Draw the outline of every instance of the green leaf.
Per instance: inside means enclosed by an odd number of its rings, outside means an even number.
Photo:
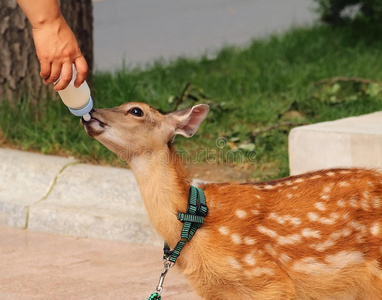
[[[235,143],[240,141],[240,137],[234,136],[233,136],[229,138],[229,141]]]
[[[256,147],[254,143],[246,143],[239,145],[239,147],[238,148],[245,151],[254,151]]]
[[[369,84],[366,90],[366,94],[371,97],[375,97],[382,93],[382,86],[376,83],[372,83],[370,84]]]
[[[341,85],[337,83],[335,84],[330,88],[329,93],[329,94],[334,95],[338,94],[338,93],[341,89]]]

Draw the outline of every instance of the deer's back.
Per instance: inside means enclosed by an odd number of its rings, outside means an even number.
[[[368,287],[371,297],[378,294],[382,299],[382,274],[380,266],[382,258],[382,174],[372,170],[354,169],[334,169],[320,171],[259,184],[209,184],[204,186],[209,212],[202,229],[198,242],[204,253],[203,259],[207,273],[214,268],[213,272],[228,284],[236,280],[241,285],[258,291],[271,283],[283,283],[283,290],[288,290],[288,295],[295,293],[301,297],[324,299],[325,295],[336,293],[340,295],[358,295]],[[244,300],[245,288],[241,292]],[[361,294],[367,300],[368,294]],[[258,294],[264,297],[268,294]]]

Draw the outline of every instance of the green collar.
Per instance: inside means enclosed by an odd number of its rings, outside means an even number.
[[[159,282],[155,292],[147,299],[161,299],[161,295],[163,287],[163,283],[169,269],[175,265],[177,259],[186,243],[190,241],[196,232],[201,226],[204,220],[204,218],[207,214],[208,210],[204,193],[201,189],[191,186],[189,196],[187,213],[178,213],[178,220],[184,223],[181,233],[181,238],[173,250],[171,251],[169,246],[165,243],[164,248],[164,254],[163,258],[164,268],[163,272],[161,274]]]

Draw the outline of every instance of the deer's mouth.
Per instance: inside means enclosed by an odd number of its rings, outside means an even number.
[[[92,137],[94,137],[103,133],[109,125],[103,120],[98,116],[96,117],[91,113],[90,112],[91,118],[89,121],[85,121],[82,117],[81,119],[81,123],[84,127],[87,133]]]

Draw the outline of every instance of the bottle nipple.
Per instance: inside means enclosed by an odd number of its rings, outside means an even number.
[[[91,118],[90,114],[88,113],[82,116],[85,121],[89,121]]]

